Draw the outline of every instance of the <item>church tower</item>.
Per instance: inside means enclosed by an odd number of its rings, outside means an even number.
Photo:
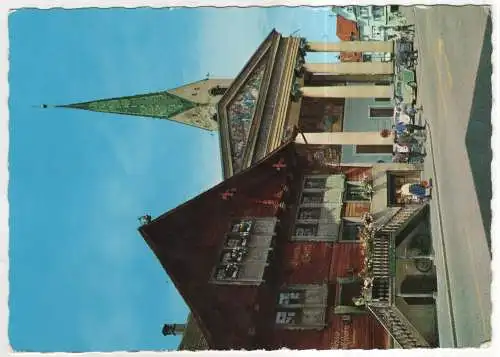
[[[216,105],[231,83],[233,79],[205,79],[170,90],[151,93],[106,99],[63,105],[59,105],[55,107],[78,109],[108,113],[165,119],[211,131],[216,131],[218,127],[216,119]],[[42,104],[43,108],[50,107]]]

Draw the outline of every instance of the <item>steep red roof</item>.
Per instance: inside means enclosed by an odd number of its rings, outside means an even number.
[[[359,39],[359,30],[356,22],[347,19],[341,16],[337,16],[336,34],[339,39],[343,41],[351,41],[355,39]],[[362,53],[358,52],[340,52],[340,62],[361,62],[362,58]]]
[[[294,151],[292,142],[288,142],[273,152],[268,157],[173,210],[155,219],[150,223],[139,228],[140,233],[155,254],[189,307],[198,325],[206,338],[211,349],[245,348],[248,344],[248,332],[254,326],[253,315],[253,308],[257,298],[258,286],[239,286],[214,284],[209,281],[214,267],[219,258],[220,250],[233,219],[250,215],[257,217],[262,216],[275,216],[278,207],[260,204],[256,206],[255,199],[279,199],[282,185],[286,180],[286,169],[278,170],[272,166],[282,159],[287,162]],[[237,188],[232,199],[226,200],[222,199],[224,192]]]
[[[359,38],[359,31],[356,22],[347,19],[341,16],[337,16],[336,34],[339,39],[343,41],[351,41],[353,36],[355,37],[353,38]]]

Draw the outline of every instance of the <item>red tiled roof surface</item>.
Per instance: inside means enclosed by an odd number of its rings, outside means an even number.
[[[362,60],[362,53],[360,52],[341,52],[340,55],[340,61],[343,62],[361,62]]]
[[[337,37],[341,40],[344,41],[348,41],[352,40],[353,34],[355,38],[359,38],[359,31],[356,22],[347,19],[341,16],[337,16],[336,33]]]

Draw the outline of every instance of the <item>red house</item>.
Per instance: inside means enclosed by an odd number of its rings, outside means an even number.
[[[339,39],[343,41],[348,41],[359,40],[359,30],[356,22],[347,19],[341,16],[337,15],[336,19],[337,23],[336,28],[336,34]],[[362,52],[340,52],[340,58],[341,62],[362,62]]]
[[[370,202],[361,200],[361,192],[349,184],[371,176],[372,167],[358,167],[342,166],[319,168],[310,157],[310,152],[290,140],[265,158],[188,202],[140,227],[140,232],[161,263],[189,307],[210,349],[276,349],[284,347],[294,349],[320,349],[343,348],[370,349],[391,347],[388,330],[393,338],[399,333],[397,326],[383,320],[384,311],[377,313],[380,302],[367,309],[353,303],[361,294],[363,281],[358,277],[365,269],[365,252],[359,239],[360,217],[370,209]],[[400,327],[408,336],[398,341],[404,344],[414,343],[413,347],[428,345],[421,335],[407,327]],[[396,222],[393,217],[392,223],[387,223],[393,230],[401,230],[407,219]],[[415,220],[425,207],[418,206],[411,218]],[[384,302],[381,295],[373,300]]]

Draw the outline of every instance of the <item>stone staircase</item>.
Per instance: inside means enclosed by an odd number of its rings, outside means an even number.
[[[381,233],[375,235],[373,242],[372,260],[373,264],[373,278],[386,278],[391,276],[390,266],[389,262],[390,254],[390,236],[387,234],[379,234]]]
[[[430,348],[429,344],[418,331],[404,316],[396,307],[390,306],[382,306],[379,304],[369,304],[368,308],[396,342],[404,349],[417,348]]]
[[[426,204],[416,204],[414,205],[407,205],[401,208],[380,230],[381,233],[389,234],[395,236],[403,230],[407,226],[411,219],[422,211]]]

